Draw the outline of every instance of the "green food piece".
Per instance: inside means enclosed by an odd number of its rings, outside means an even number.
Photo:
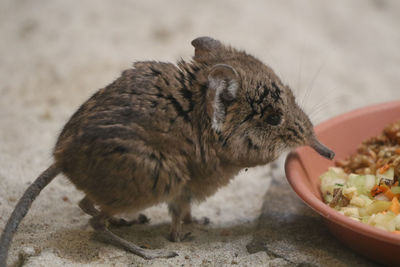
[[[377,184],[378,184],[378,180],[377,182],[376,177],[375,175],[374,175],[369,174],[365,175],[365,187],[368,192],[369,193],[373,187]]]
[[[376,200],[374,200],[371,204],[359,209],[359,213],[361,217],[368,216],[370,216],[376,213],[378,213],[386,210],[390,207],[391,203],[390,201]]]
[[[369,197],[366,195],[360,195],[359,197],[365,200],[366,202],[365,206],[367,206],[371,204],[374,200],[373,200]]]
[[[347,183],[348,187],[356,187],[357,189],[358,194],[363,195],[368,195],[368,194],[372,188],[376,183],[376,180],[374,175],[365,175],[349,174]]]
[[[394,232],[396,228],[395,215],[391,212],[387,212],[386,214],[382,214],[382,213],[371,216],[369,220],[368,219],[368,224],[372,225],[378,228],[386,230],[392,232],[393,230]]]
[[[392,185],[391,190],[393,193],[394,194],[400,194],[400,186],[393,186]]]
[[[330,168],[327,172],[323,173],[320,177],[321,181],[321,190],[324,195],[326,195],[329,191],[329,194],[333,195],[335,187],[336,188],[344,187],[343,186],[346,182],[347,175],[346,175],[342,169],[338,168]]]
[[[370,216],[365,216],[361,217],[361,222],[365,223],[369,223],[368,222],[370,218]]]

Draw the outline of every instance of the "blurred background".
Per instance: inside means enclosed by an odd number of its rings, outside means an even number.
[[[207,35],[244,50],[254,55],[273,68],[283,81],[292,88],[299,102],[315,123],[347,111],[370,104],[400,99],[400,1],[394,0],[276,1],[254,0],[250,1],[228,0],[181,1],[175,0],[166,1],[90,0],[74,1],[52,0],[0,0],[0,219],[3,224],[15,202],[14,196],[21,195],[26,183],[30,181],[51,162],[51,149],[62,126],[81,103],[97,90],[108,84],[120,75],[121,71],[130,67],[135,60],[151,60],[175,62],[181,58],[189,60],[194,53],[190,41],[197,37]],[[232,184],[197,209],[198,214],[211,216],[215,223],[234,223],[241,220],[253,221],[257,217],[269,182],[264,169],[240,175]],[[81,197],[65,180],[59,179],[52,188],[56,194],[49,196],[51,201],[58,201],[57,196],[66,194],[73,204]],[[41,223],[41,216],[57,215],[57,209],[44,200],[38,201],[50,210],[31,211],[30,219]],[[165,211],[160,209],[152,212],[153,217],[163,221],[169,221]],[[60,216],[50,220],[60,223]],[[49,232],[57,230],[57,226],[48,228]],[[83,226],[86,220],[79,220]]]
[[[286,84],[292,87],[300,103],[316,123],[327,118],[361,106],[400,98],[399,82],[400,78],[400,2],[395,0],[322,1],[318,0],[300,1],[216,1],[135,1],[121,0],[115,1],[87,0],[76,2],[57,0],[1,0],[0,5],[0,79],[0,109],[2,128],[9,128],[9,124],[35,124],[39,120],[54,119],[54,128],[43,127],[42,134],[52,131],[50,135],[54,139],[53,129],[59,129],[75,109],[90,95],[116,78],[123,69],[129,68],[134,61],[143,60],[175,61],[181,58],[188,59],[194,54],[190,41],[199,36],[208,35],[253,54],[272,67]],[[3,140],[20,133],[8,129],[0,133]]]

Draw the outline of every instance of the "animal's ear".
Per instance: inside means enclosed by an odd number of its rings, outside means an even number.
[[[235,101],[237,93],[239,86],[239,76],[235,69],[229,65],[223,64],[216,64],[211,70],[208,76],[209,88],[214,97],[211,101],[212,101],[212,128],[218,132],[222,131],[222,125],[225,120],[226,114],[227,109],[230,104]]]
[[[195,49],[195,52],[194,59],[199,62],[207,60],[208,58],[212,56],[213,52],[215,53],[218,49],[222,47],[222,43],[210,37],[197,37],[199,38],[194,39],[191,43]]]

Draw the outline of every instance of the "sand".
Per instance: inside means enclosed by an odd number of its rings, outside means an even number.
[[[400,98],[400,30],[400,1],[371,1],[337,1],[176,1],[114,1],[86,0],[77,2],[56,0],[2,0],[0,4],[0,228],[1,231],[16,202],[30,182],[52,162],[51,151],[60,129],[80,104],[98,89],[108,84],[135,61],[148,59],[174,62],[180,58],[189,59],[194,53],[189,41],[199,36],[208,35],[248,51],[272,67],[283,80],[293,88],[299,102],[315,123],[356,108]],[[151,220],[151,224],[115,229],[117,233],[141,245],[178,251],[179,257],[147,261],[109,245],[104,245],[95,239],[87,222],[89,217],[83,214],[76,205],[82,196],[62,175],[43,191],[20,226],[12,245],[8,262],[28,266],[217,266],[227,265],[250,266],[282,266],[299,264],[295,258],[267,250],[252,253],[246,246],[254,241],[256,230],[268,216],[263,208],[272,194],[269,190],[272,178],[270,165],[241,172],[231,183],[205,202],[195,205],[193,212],[196,217],[209,216],[212,224],[187,226],[186,231],[191,231],[195,239],[177,244],[166,240],[170,221],[165,204],[143,211]],[[275,164],[279,179],[284,180],[282,156]],[[301,210],[308,214],[317,215],[304,206]],[[322,265],[317,261],[307,261],[311,265]],[[285,180],[281,187],[290,190]],[[303,205],[295,196],[293,202]],[[316,219],[315,223],[323,227],[322,222]],[[350,261],[340,261],[345,267]]]

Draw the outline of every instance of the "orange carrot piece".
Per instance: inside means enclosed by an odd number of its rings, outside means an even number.
[[[389,200],[392,200],[395,196],[391,190],[389,189],[387,189],[384,193],[385,196],[388,197]]]
[[[397,181],[392,185],[394,186],[398,186],[399,185],[399,181]]]
[[[392,199],[394,195],[389,188],[385,185],[374,185],[370,192],[373,197],[381,193],[383,193],[385,194],[387,191],[389,195],[385,195],[389,198]]]
[[[379,185],[374,185],[374,186],[371,190],[370,192],[373,197],[381,193],[382,193],[382,192],[379,187]]]
[[[385,164],[385,165],[380,168],[379,167],[379,172],[380,174],[384,174],[390,167],[390,165],[389,164]]]
[[[390,190],[388,186],[385,184],[381,184],[383,185],[379,185],[380,190],[384,193],[388,190]]]
[[[400,205],[398,200],[397,197],[393,197],[391,206],[390,206],[389,210],[396,214],[399,214],[400,212]]]
[[[400,155],[400,148],[397,148],[395,151],[396,154]]]
[[[398,230],[393,231],[392,233],[396,234],[400,234],[400,231]]]

